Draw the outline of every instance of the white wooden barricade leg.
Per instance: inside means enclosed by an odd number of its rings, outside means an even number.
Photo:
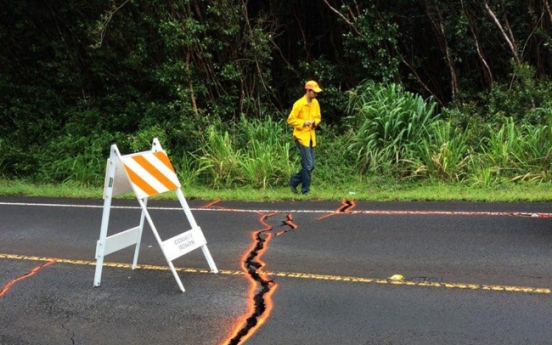
[[[141,199],[137,199],[145,213],[145,216],[151,228],[153,233],[161,248],[163,248],[163,242],[155,226],[151,217],[147,211],[145,203]],[[181,281],[170,258],[167,255],[164,250],[162,250],[165,257],[167,261],[171,271],[179,287],[182,292],[186,292]]]
[[[107,235],[111,209],[111,206],[115,184],[115,179],[119,153],[116,146],[112,144],[111,152],[106,171],[106,184],[104,192],[104,203],[100,233],[100,237],[97,243],[96,252],[96,266],[94,282],[94,286],[99,286],[101,283],[101,277],[103,266],[105,256],[132,245],[136,245],[134,259],[132,268],[136,269],[141,238],[144,222],[144,211],[142,211],[141,219],[139,225],[114,235],[108,237]]]
[[[176,192],[177,196],[186,215],[191,225],[192,229],[199,228],[192,213],[186,200],[181,190],[179,188]],[[218,270],[206,244],[201,246],[201,248],[203,253],[208,263],[212,273],[218,273]]]
[[[141,213],[140,222],[139,226],[140,232],[138,236],[138,241],[136,245],[133,263],[132,265],[132,269],[135,270],[137,266],[139,254],[140,244],[141,246],[141,240],[145,218],[145,213],[144,208]],[[144,200],[144,204],[147,208],[147,198],[145,198]]]

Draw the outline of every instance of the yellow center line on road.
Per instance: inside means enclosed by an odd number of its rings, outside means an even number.
[[[542,294],[552,294],[552,289],[546,288],[498,285],[457,283],[441,282],[414,282],[406,280],[396,280],[376,278],[367,278],[317,274],[284,272],[274,272],[265,272],[269,277],[276,277],[341,282],[350,283],[395,285],[404,286],[441,288],[452,289],[481,290],[493,292],[506,292],[519,293]],[[96,265],[96,261],[64,259],[48,257],[30,256],[25,255],[5,254],[0,253],[0,259],[5,259],[29,261],[47,261],[56,260],[56,264],[66,264],[92,266]],[[138,269],[146,270],[169,271],[169,266],[145,265],[137,265]],[[188,273],[211,273],[208,269],[183,268],[175,267],[176,271]],[[103,267],[124,268],[132,268],[131,264],[112,262],[104,262]],[[219,274],[226,275],[243,275],[244,271],[230,270],[219,270]]]

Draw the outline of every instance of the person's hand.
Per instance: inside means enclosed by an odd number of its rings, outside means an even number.
[[[311,126],[314,122],[315,121],[311,121],[307,120],[304,122],[304,126],[306,127]]]

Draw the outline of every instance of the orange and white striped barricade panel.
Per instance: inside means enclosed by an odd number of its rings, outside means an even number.
[[[145,220],[147,220],[155,237],[158,242],[181,291],[185,291],[180,279],[173,265],[172,261],[200,247],[213,273],[219,273],[206,244],[206,240],[201,229],[197,224],[181,190],[181,186],[174,169],[166,153],[162,148],[157,138],[154,138],[152,146],[152,150],[138,153],[121,156],[116,145],[112,145],[110,157],[107,164],[104,191],[104,206],[100,236],[96,249],[96,257],[97,261],[94,282],[94,286],[99,286],[101,282],[101,275],[104,257],[116,251],[135,245],[134,259],[132,268],[136,269],[141,238]],[[161,238],[147,209],[147,201],[148,197],[169,191],[175,191],[192,229],[164,241]],[[139,225],[111,236],[107,236],[112,197],[129,191],[133,191],[142,209]]]
[[[122,162],[133,190],[135,191],[136,197],[141,199],[177,189],[181,187],[174,169],[165,151],[150,151],[124,156],[122,158]]]

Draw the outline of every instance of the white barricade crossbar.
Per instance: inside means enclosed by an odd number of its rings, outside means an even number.
[[[135,250],[132,270],[137,267],[139,248],[145,221],[147,220],[181,291],[185,290],[172,262],[174,260],[196,249],[201,248],[212,272],[219,273],[207,247],[207,242],[201,229],[197,224],[181,190],[181,186],[173,167],[166,153],[162,148],[157,138],[154,138],[151,151],[121,156],[116,145],[112,145],[110,156],[107,163],[103,197],[104,203],[100,235],[96,248],[96,268],[94,282],[94,286],[100,286],[102,269],[105,256],[134,245]],[[192,229],[164,241],[161,238],[147,209],[147,197],[174,190]],[[117,195],[133,191],[142,209],[139,225],[107,237],[112,198]]]

